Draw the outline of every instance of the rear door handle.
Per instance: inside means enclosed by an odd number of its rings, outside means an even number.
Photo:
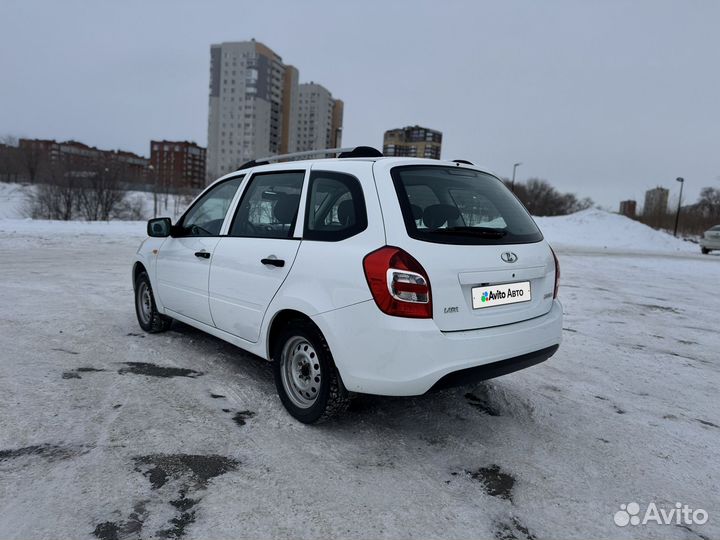
[[[273,258],[264,258],[259,261],[263,264],[267,265],[271,265],[277,267],[284,267],[285,263],[285,261],[281,259]]]
[[[211,255],[210,252],[205,251],[203,250],[204,251],[199,251],[194,253],[195,256],[199,258],[209,259]]]

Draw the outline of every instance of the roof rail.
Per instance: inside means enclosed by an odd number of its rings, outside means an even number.
[[[383,157],[383,154],[375,148],[367,146],[358,146],[349,151],[344,151],[339,154],[338,158],[370,157]]]
[[[356,147],[334,148],[299,152],[277,155],[273,155],[249,161],[240,166],[237,170],[241,170],[261,165],[269,164],[269,163],[321,155],[336,154],[338,158],[367,157],[382,157],[382,153],[374,148],[366,146],[360,146]]]
[[[255,160],[251,160],[241,165],[237,170],[238,171],[257,166],[269,164],[269,161]]]

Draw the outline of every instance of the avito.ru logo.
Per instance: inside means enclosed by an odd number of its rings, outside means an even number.
[[[501,299],[510,298],[520,297],[524,296],[524,291],[521,289],[513,289],[509,288],[507,292],[504,292],[500,290],[493,292],[485,291],[481,296],[481,302],[489,302],[492,300],[497,300]]]
[[[653,502],[650,503],[641,518],[641,509],[639,504],[635,502],[627,504],[621,504],[619,511],[614,514],[614,521],[617,526],[623,527],[629,525],[644,525],[651,522],[667,525],[688,525],[693,524],[702,525],[706,523],[709,517],[707,512],[702,509],[692,509],[688,505],[677,502],[674,508],[668,509],[660,508]]]

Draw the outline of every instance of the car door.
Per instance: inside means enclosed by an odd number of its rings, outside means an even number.
[[[221,228],[242,179],[241,175],[216,184],[195,201],[185,214],[173,228],[171,237],[167,238],[158,252],[156,276],[158,296],[165,308],[205,324],[212,325],[212,320],[208,303],[208,281],[212,254],[220,238]]]
[[[250,178],[238,205],[227,235],[221,238],[215,247],[209,280],[209,305],[215,325],[220,329],[251,342],[257,342],[263,317],[271,301],[281,286],[294,262],[301,240],[294,236],[298,215],[303,184],[306,172],[303,168],[283,171],[259,172]]]

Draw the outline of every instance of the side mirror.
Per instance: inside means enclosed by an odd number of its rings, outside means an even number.
[[[148,236],[153,237],[166,237],[170,236],[172,225],[171,219],[166,217],[161,218],[156,218],[148,220],[147,228],[147,232]]]

